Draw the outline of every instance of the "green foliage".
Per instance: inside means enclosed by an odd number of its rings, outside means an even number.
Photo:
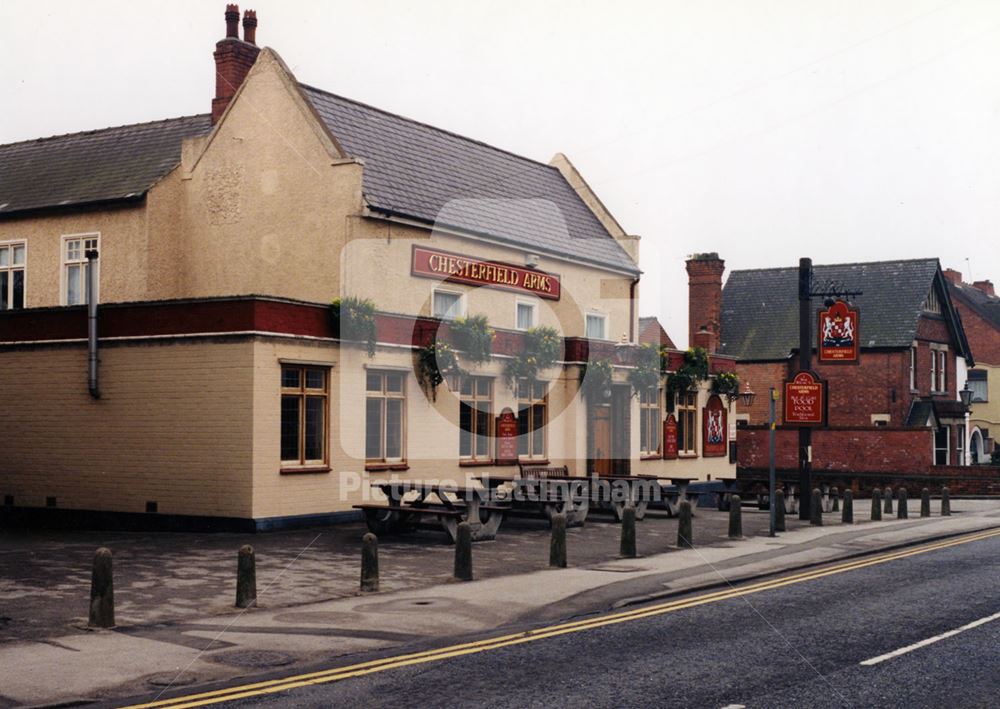
[[[558,332],[554,328],[543,326],[528,329],[524,335],[524,348],[505,363],[504,374],[508,385],[512,390],[516,389],[518,379],[523,378],[530,380],[537,379],[538,373],[556,364],[562,353],[562,341]]]
[[[373,301],[352,296],[333,300],[331,308],[335,331],[341,339],[360,341],[365,342],[368,358],[374,357],[376,349],[376,307]]]
[[[417,353],[417,365],[416,372],[421,388],[436,401],[436,388],[443,382],[445,377],[452,374],[460,375],[465,373],[459,365],[456,353],[446,342],[436,341],[435,343],[419,349]]]
[[[455,347],[462,351],[465,358],[476,366],[491,361],[495,331],[491,328],[485,315],[475,315],[473,316],[457,318],[450,326]]]
[[[673,410],[673,404],[676,394],[688,391],[696,387],[698,382],[707,379],[709,375],[709,359],[707,351],[703,348],[689,348],[684,354],[684,362],[678,370],[669,376],[667,383],[668,401],[668,410]]]
[[[733,372],[723,372],[715,375],[712,386],[712,390],[714,394],[724,395],[731,400],[735,399],[739,394],[739,377]]]
[[[646,343],[635,352],[635,368],[629,371],[628,379],[636,395],[658,385],[661,377],[662,355],[660,348],[655,345]]]
[[[591,360],[582,369],[580,375],[581,390],[588,401],[595,402],[604,400],[611,385],[613,370],[613,365],[609,360],[604,359],[600,360]]]

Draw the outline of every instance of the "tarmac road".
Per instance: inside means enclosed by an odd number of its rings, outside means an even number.
[[[579,621],[573,632],[535,628],[535,635],[552,635],[527,642],[522,634],[496,644],[496,648],[466,655],[462,646],[443,654],[456,656],[401,666],[350,678],[240,699],[224,706],[316,707],[321,706],[435,707],[477,705],[493,707],[567,706],[808,707],[872,706],[883,707],[1000,707],[1000,536],[995,534],[972,541],[957,540],[895,553],[883,563],[862,560],[846,563],[837,571],[806,572],[723,591],[627,609],[627,615],[606,614]],[[881,656],[976,622],[980,624],[908,652],[880,660]]]

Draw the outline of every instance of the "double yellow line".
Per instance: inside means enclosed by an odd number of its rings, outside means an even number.
[[[279,679],[260,682],[132,706],[127,709],[180,708],[196,707],[292,690],[298,688],[334,682],[404,667],[438,661],[478,653],[664,614],[711,603],[727,600],[901,559],[950,547],[1000,536],[1000,529],[993,529],[907,549],[825,567],[740,587],[733,587],[693,597],[567,623],[420,652],[401,655]]]

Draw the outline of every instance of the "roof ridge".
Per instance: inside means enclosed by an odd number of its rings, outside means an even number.
[[[173,122],[189,119],[210,117],[211,113],[201,113],[140,122],[87,130],[53,135],[16,141],[9,143],[0,144],[0,148],[11,147],[31,143],[38,143],[65,138],[89,135],[127,128],[133,128],[150,125]]]
[[[875,265],[895,263],[909,263],[939,261],[938,257],[926,257],[924,258],[898,259],[888,259],[876,261],[862,261],[835,263],[813,264],[813,268],[826,268],[844,266]],[[745,269],[739,269],[730,271],[730,276],[739,273],[745,273],[769,271],[796,271],[799,266],[788,266],[786,267],[768,267]]]
[[[466,142],[476,144],[527,162],[533,163],[539,166],[558,171],[555,167],[549,164],[479,140],[415,119],[350,98],[305,83],[299,82],[301,87],[359,106],[411,123],[457,138]]]

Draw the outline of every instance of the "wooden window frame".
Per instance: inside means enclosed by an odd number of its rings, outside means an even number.
[[[698,456],[698,394],[694,392],[682,392],[677,395],[678,399],[675,407],[678,424],[678,457],[694,458]],[[686,448],[684,442],[680,440],[681,434],[690,431],[691,448]],[[680,424],[682,417],[689,417],[689,421],[685,418],[684,425]]]
[[[662,448],[663,444],[662,437],[662,390],[657,385],[640,393],[639,399],[640,413],[640,457],[647,459],[656,459],[662,457]],[[643,420],[647,417],[651,417],[651,421],[646,422],[647,440],[643,440],[641,435]],[[649,435],[655,435],[657,443],[655,450],[648,447],[648,439]],[[648,399],[650,392],[655,392],[652,403]]]
[[[8,272],[8,279],[6,296],[8,305],[6,309],[10,310],[17,309],[23,309],[27,307],[28,277],[27,263],[28,257],[28,248],[26,239],[0,241],[0,249],[6,249],[8,253],[8,266],[0,266],[0,272]],[[15,272],[22,272],[22,302],[20,308],[15,308],[13,304],[13,276]],[[14,264],[14,249],[18,247],[23,247],[24,260],[21,264]]]
[[[370,470],[395,469],[405,469],[407,458],[407,376],[405,371],[393,369],[380,369],[374,368],[364,370],[365,382],[365,440],[364,438],[366,468]],[[378,399],[382,400],[380,430],[380,457],[369,457],[367,449],[367,402],[371,399]],[[400,457],[386,457],[388,408],[387,402],[392,399],[400,400]],[[401,380],[400,392],[388,391],[387,381],[389,376],[399,376]],[[368,390],[367,378],[374,375],[380,377],[380,391]]]
[[[459,461],[463,463],[475,463],[484,464],[493,462],[494,438],[494,382],[492,377],[484,376],[469,376],[458,377],[454,389],[457,393],[460,408],[459,423]],[[461,408],[463,404],[471,406],[474,411],[479,411],[477,404],[487,402],[487,431],[485,436],[488,440],[486,454],[482,456],[478,455],[476,449],[476,438],[480,435],[476,429],[478,418],[473,414],[470,447],[471,455],[461,455],[461,437],[464,430],[461,426]],[[478,384],[484,380],[489,385],[489,393],[485,396],[478,395]],[[463,394],[462,385],[467,381],[471,381],[471,395]]]
[[[282,457],[279,443],[279,453],[281,472],[329,472],[330,406],[330,375],[331,367],[327,365],[311,365],[282,363],[280,367],[280,400],[284,401],[285,397],[295,396],[299,398],[298,415],[298,459],[286,459]],[[322,457],[317,459],[305,458],[306,449],[305,442],[306,429],[305,422],[307,399],[322,399],[323,424],[321,441],[322,449]],[[320,388],[307,386],[307,374],[310,370],[322,372],[324,385]],[[293,369],[298,372],[299,387],[288,387],[284,385],[284,373]]]
[[[529,380],[521,377],[516,384],[516,398],[519,421],[523,411],[528,412],[527,433],[519,434],[526,437],[528,445],[528,453],[523,455],[520,451],[520,442],[518,446],[518,459],[527,462],[534,462],[548,459],[548,452],[549,448],[548,439],[549,408],[548,404],[549,396],[549,382],[541,380]],[[542,453],[537,452],[533,448],[535,430],[532,425],[533,419],[533,411],[535,406],[543,406],[542,441]],[[521,395],[522,382],[531,383],[531,392],[526,400]],[[540,398],[534,398],[534,387],[537,383],[544,387],[544,395]],[[527,405],[522,407],[522,402]]]

